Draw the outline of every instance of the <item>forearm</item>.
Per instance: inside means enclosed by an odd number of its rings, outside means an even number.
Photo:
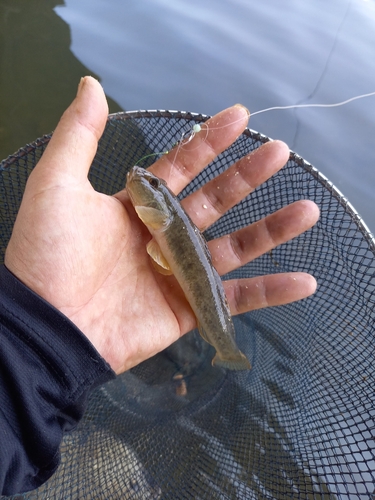
[[[73,428],[82,417],[89,391],[94,387],[114,377],[114,373],[82,333],[62,314],[26,287],[3,266],[0,269],[0,493],[9,495],[36,488],[51,476],[59,463],[59,446],[64,432]]]

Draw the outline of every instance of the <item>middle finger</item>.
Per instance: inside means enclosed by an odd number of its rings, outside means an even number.
[[[289,157],[289,147],[281,141],[270,141],[256,150],[242,158],[224,172],[187,197],[182,202],[182,206],[199,229],[203,231],[217,220],[228,210],[239,202],[284,166]]]
[[[319,208],[313,201],[307,200],[299,200],[252,224],[239,230],[208,242],[208,246],[212,257],[212,261],[219,274],[222,275],[242,266],[276,247],[277,246],[288,241],[309,229],[316,223],[319,217]]]

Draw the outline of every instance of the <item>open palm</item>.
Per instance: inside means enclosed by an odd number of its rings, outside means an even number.
[[[6,253],[5,264],[20,280],[67,316],[88,338],[117,373],[121,373],[165,348],[195,326],[195,318],[174,277],[156,274],[145,248],[150,236],[133,209],[125,189],[112,197],[94,191],[86,177],[106,122],[108,110],[102,87],[93,79],[87,76],[81,83],[78,95],[63,116],[42,158],[29,177],[20,209]],[[226,211],[281,168],[287,160],[290,151],[283,142],[275,141],[267,144],[230,167],[227,171],[184,200],[182,204],[198,227],[204,229],[214,222]],[[209,243],[213,262],[220,274],[226,273],[310,228],[318,218],[318,207],[308,200],[295,203],[242,230]],[[171,189],[177,194],[218,154],[230,145],[247,126],[248,116],[246,109],[240,106],[233,106],[213,117],[193,139],[162,158],[151,167],[152,172],[167,180]],[[224,286],[233,314],[271,305],[278,305],[303,298],[314,292],[316,285],[314,278],[304,273],[291,273],[225,282]]]

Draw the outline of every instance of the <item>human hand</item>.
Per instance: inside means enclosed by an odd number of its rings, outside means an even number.
[[[125,371],[167,347],[196,325],[193,313],[174,277],[157,274],[145,249],[151,236],[134,211],[125,189],[111,197],[94,191],[87,177],[88,172],[106,123],[108,109],[102,88],[96,80],[87,77],[81,81],[77,97],[63,115],[43,156],[30,175],[5,257],[6,267],[25,284],[67,316],[87,337],[117,374]],[[283,142],[272,141],[243,158],[225,172],[183,200],[182,205],[198,227],[203,230],[217,220],[221,215],[280,169],[288,160],[289,150]],[[224,274],[250,261],[311,227],[319,216],[319,209],[312,201],[303,200],[290,205],[244,229],[208,243],[214,264],[220,274]],[[178,193],[218,154],[229,146],[246,127],[249,117],[244,107],[234,106],[218,114],[208,122],[208,130],[199,133],[183,147],[178,147],[157,161],[149,170],[167,180],[172,191]],[[225,282],[224,286],[232,313],[237,314],[253,309],[283,304],[306,297],[316,290],[315,278],[305,273],[287,273]]]

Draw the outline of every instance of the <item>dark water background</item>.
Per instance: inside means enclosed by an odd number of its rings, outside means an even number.
[[[240,101],[252,111],[274,106],[313,103],[335,103],[360,94],[375,91],[375,0],[286,1],[266,0],[259,2],[248,0],[142,0],[134,1],[104,0],[0,0],[0,158],[4,158],[28,142],[52,130],[62,112],[74,96],[81,75],[92,74],[100,79],[109,98],[111,111],[139,109],[176,109],[211,114]],[[371,230],[375,231],[374,199],[375,179],[375,96],[336,108],[318,108],[268,112],[250,119],[250,127],[271,137],[285,140],[291,148],[313,164],[338,187],[360,213]]]

